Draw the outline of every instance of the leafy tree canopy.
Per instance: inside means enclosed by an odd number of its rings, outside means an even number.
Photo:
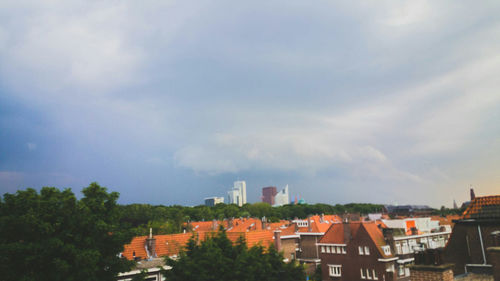
[[[130,242],[133,233],[122,230],[119,224],[120,210],[116,202],[119,194],[115,192],[108,193],[106,188],[100,186],[96,183],[92,183],[83,191],[84,197],[78,201],[70,189],[60,190],[53,187],[43,187],[39,193],[33,189],[18,191],[14,194],[5,194],[0,202],[0,279],[4,281],[16,280],[48,280],[52,281],[63,280],[67,281],[96,280],[114,280],[118,272],[129,270],[132,263],[116,255],[123,250],[123,245]]]
[[[177,259],[166,258],[166,263],[173,268],[164,272],[166,278],[170,281],[232,281],[236,280],[241,281],[260,281],[264,280],[273,281],[286,281],[305,280],[304,267],[294,262],[288,263],[283,262],[283,256],[275,250],[272,246],[267,249],[261,246],[255,246],[248,249],[244,239],[240,238],[238,242],[234,245],[230,241],[223,230],[201,242],[194,237],[190,239],[186,247],[185,251],[181,252]]]

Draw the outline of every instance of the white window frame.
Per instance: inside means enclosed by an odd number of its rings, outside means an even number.
[[[368,269],[366,269],[366,276],[368,280],[372,280],[372,276],[370,274],[370,270]]]
[[[328,264],[329,270],[329,276],[334,277],[341,277],[342,273],[342,265],[334,265]]]
[[[378,280],[378,279],[375,269],[372,269],[372,275],[374,280]]]
[[[342,246],[342,254],[346,254],[346,246]]]
[[[321,246],[321,253],[325,253],[325,246]]]
[[[364,269],[362,268],[360,268],[361,279],[366,279],[366,276],[364,274]]]
[[[364,249],[365,255],[370,255],[370,251],[368,246],[364,246]]]
[[[331,253],[334,254],[336,253],[335,248],[335,246],[330,246],[331,248]]]
[[[359,254],[360,255],[364,255],[363,248],[362,246],[358,246]]]
[[[326,248],[326,253],[331,253],[330,248],[328,245]]]
[[[391,251],[390,246],[381,246],[382,249],[385,255],[391,255]]]
[[[337,254],[341,254],[341,246],[336,246],[336,250]]]

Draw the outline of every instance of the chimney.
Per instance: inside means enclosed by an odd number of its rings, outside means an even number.
[[[148,255],[148,258],[152,258],[156,257],[156,253],[155,249],[156,245],[156,238],[153,237],[152,232],[152,228],[150,228],[150,233],[149,238],[146,239],[146,247]]]
[[[267,228],[267,218],[264,216],[261,221],[262,223],[262,230],[268,229]]]
[[[274,244],[277,251],[280,252],[282,248],[281,241],[281,232],[280,230],[276,230],[275,232],[274,230]]]
[[[472,202],[475,198],[476,197],[474,191],[472,187],[470,189],[470,194],[471,200]]]
[[[308,232],[312,232],[311,215],[310,217],[309,215],[307,219],[308,223]]]
[[[418,235],[418,229],[416,227],[412,227],[411,230],[411,235]]]
[[[349,244],[349,241],[350,243],[352,237],[351,236],[351,232],[350,223],[348,219],[346,218],[343,223],[344,240],[344,244]]]
[[[320,223],[324,223],[325,222],[324,217],[324,213],[322,213],[320,217]]]
[[[442,249],[428,249],[426,250],[415,254],[415,265],[410,266],[411,275],[413,280],[446,281],[454,281],[454,275],[452,270],[455,264],[444,264],[442,259],[443,251]]]
[[[217,220],[214,219],[212,222],[212,230],[215,231],[217,230],[218,223]]]

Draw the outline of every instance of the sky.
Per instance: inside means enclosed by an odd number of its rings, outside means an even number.
[[[471,184],[478,196],[500,194],[500,1],[484,1],[480,5],[472,1],[179,1],[67,1],[59,0],[39,1],[7,0],[0,2],[0,195],[31,187],[39,190],[43,186],[70,187],[76,193],[94,181],[120,194],[120,203],[134,203],[198,205],[208,196],[225,196],[235,180],[246,180],[249,202],[260,201],[262,186],[289,186],[291,194],[312,203],[340,204],[354,202],[393,204],[427,204],[434,207],[467,201]]]

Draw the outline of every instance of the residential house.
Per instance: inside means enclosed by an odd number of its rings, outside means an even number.
[[[374,222],[350,222],[346,220],[344,223],[333,223],[316,245],[318,245],[321,262],[323,280],[353,281],[360,280],[370,280],[391,281],[396,280],[395,263],[398,258],[393,253],[389,244],[387,244],[382,232]]]

